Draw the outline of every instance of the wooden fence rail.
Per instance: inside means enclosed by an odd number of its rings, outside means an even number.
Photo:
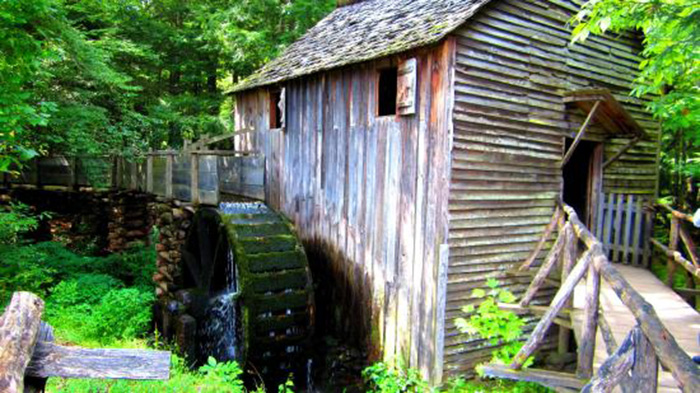
[[[31,161],[15,176],[5,175],[5,186],[70,189],[90,188],[97,189],[119,189],[143,191],[164,197],[203,204],[216,205],[221,201],[221,194],[231,194],[262,200],[265,196],[265,173],[266,161],[264,156],[254,153],[235,151],[203,150],[188,150],[183,152],[169,151],[154,151],[143,157],[130,158],[102,156],[50,157],[42,157]]]
[[[673,281],[678,266],[682,267],[686,271],[685,288],[674,288],[678,292],[686,297],[686,300],[691,300],[694,295],[696,305],[700,302],[700,290],[697,289],[700,284],[700,263],[696,245],[684,224],[688,222],[692,223],[693,221],[691,216],[673,209],[670,206],[662,204],[656,204],[657,211],[670,213],[669,244],[667,246],[652,238],[651,243],[667,257],[667,271],[666,284],[673,289]]]
[[[171,352],[127,349],[90,349],[57,345],[53,343],[53,335],[51,327],[41,321],[44,305],[43,301],[35,295],[27,292],[16,292],[0,319],[0,393],[38,392],[43,390],[46,378],[54,376],[68,378],[152,379],[169,379]]]
[[[538,268],[537,277],[547,277],[558,261],[565,272],[563,255],[575,255],[577,260],[573,267],[563,280],[561,286],[530,336],[510,365],[486,365],[483,370],[489,376],[537,382],[554,388],[580,390],[588,392],[608,392],[619,384],[625,392],[656,392],[658,363],[671,372],[683,392],[696,392],[700,387],[700,372],[698,367],[680,347],[672,335],[661,322],[654,309],[625,279],[610,261],[603,245],[579,219],[575,211],[569,206],[562,203],[555,213],[555,218],[563,212],[567,220],[559,220],[559,235],[556,243],[545,260]],[[544,342],[545,334],[562,313],[570,311],[567,307],[577,285],[585,277],[587,281],[576,374],[572,374],[533,369],[522,370],[523,364]],[[619,347],[615,348],[615,341],[603,318],[599,318],[600,290],[602,281],[606,281],[635,318],[637,325]],[[593,367],[596,335],[600,328],[610,356],[594,376]],[[543,280],[533,280],[518,306],[521,311],[531,309],[528,299],[542,286]],[[524,264],[537,257],[531,255]]]

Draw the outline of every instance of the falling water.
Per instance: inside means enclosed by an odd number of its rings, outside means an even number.
[[[242,328],[238,317],[239,311],[239,298],[237,272],[233,251],[229,250],[225,267],[226,281],[226,288],[211,298],[206,306],[206,319],[200,331],[201,338],[200,343],[200,353],[204,355],[204,359],[209,356],[214,356],[218,361],[240,360],[240,354],[238,350],[242,341],[240,332]],[[234,202],[232,203],[221,203],[219,209],[223,214],[259,214],[269,212],[269,208],[262,203],[256,202]]]
[[[215,357],[218,361],[238,360],[238,348],[240,340],[238,321],[238,294],[237,281],[236,277],[237,273],[234,261],[233,251],[229,251],[227,256],[226,275],[226,289],[218,295],[211,298],[208,303],[206,312],[207,318],[203,328],[203,334],[204,338],[201,342],[201,353]]]

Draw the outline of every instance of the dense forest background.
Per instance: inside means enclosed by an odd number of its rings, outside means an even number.
[[[196,138],[200,135],[223,133],[231,128],[231,102],[223,92],[239,79],[248,75],[277,54],[335,7],[334,0],[0,0],[0,146],[0,171],[5,171],[14,163],[37,154],[60,153],[93,154],[115,152],[133,154],[151,148],[177,147],[186,139]]]
[[[334,0],[0,0],[0,172],[7,172],[12,166],[38,154],[62,153],[77,154],[121,153],[130,156],[151,148],[179,147],[185,139],[195,139],[204,134],[219,134],[231,129],[231,100],[222,92],[275,56],[336,6]],[[700,145],[700,69],[700,0],[595,0],[587,2],[572,22],[574,42],[590,35],[630,29],[641,31],[645,38],[642,65],[631,94],[657,96],[650,109],[662,123],[664,130],[662,154],[662,196],[669,196],[681,207],[694,210],[698,205],[697,187],[693,179],[700,175],[700,158],[697,152]]]

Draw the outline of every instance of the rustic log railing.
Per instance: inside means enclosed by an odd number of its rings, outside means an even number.
[[[135,190],[195,203],[217,205],[221,199],[221,193],[243,196],[262,200],[265,196],[265,171],[266,161],[264,156],[246,151],[190,150],[180,152],[172,150],[150,152],[146,156],[129,158],[114,156],[41,157],[27,163],[16,176],[5,175],[4,184],[9,187],[27,187],[49,189],[108,189]]]
[[[168,379],[170,367],[170,352],[162,351],[123,349],[91,349],[54,345],[52,327],[40,321],[44,306],[43,301],[35,295],[27,292],[16,292],[0,319],[0,393],[41,392],[48,377],[118,379],[135,379],[139,380],[158,379]]]
[[[689,232],[683,225],[684,222],[693,222],[692,217],[689,215],[675,210],[668,205],[660,204],[656,204],[657,209],[663,212],[670,213],[669,244],[667,246],[655,239],[651,239],[651,243],[667,257],[667,269],[666,284],[673,289],[673,281],[678,266],[682,267],[686,272],[685,288],[674,288],[679,293],[689,299],[696,296],[696,305],[700,304],[700,290],[697,289],[700,282],[700,263],[697,252],[697,248]],[[687,258],[682,254],[684,250]]]
[[[542,314],[542,318],[510,365],[485,365],[484,372],[488,376],[536,382],[558,389],[591,392],[607,392],[618,385],[626,392],[656,392],[658,363],[671,372],[681,390],[685,392],[696,392],[700,387],[700,370],[662,323],[652,306],[630,285],[609,260],[601,243],[579,219],[575,211],[570,206],[561,203],[545,233],[545,238],[550,235],[555,226],[559,227],[558,238],[541,265],[525,294],[516,308]],[[534,369],[523,370],[524,363],[545,341],[545,336],[552,324],[573,314],[569,307],[576,285],[586,277],[586,293],[578,351],[576,374]],[[599,300],[601,284],[605,280],[636,319],[637,324],[618,347],[611,331],[604,318],[599,318]],[[544,311],[529,304],[532,299],[554,267],[559,261],[565,276],[558,291],[548,307]],[[599,329],[610,356],[594,375],[594,354],[596,335]],[[523,265],[524,270],[530,268],[543,247],[539,245]]]

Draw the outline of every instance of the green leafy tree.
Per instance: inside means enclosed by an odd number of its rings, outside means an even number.
[[[643,48],[639,74],[631,93],[636,96],[649,96],[653,98],[648,108],[661,121],[664,130],[662,156],[662,179],[667,187],[665,191],[674,194],[682,205],[686,204],[684,199],[693,199],[687,208],[694,208],[697,201],[697,188],[693,183],[688,187],[687,178],[700,176],[700,157],[697,150],[700,145],[700,70],[700,0],[591,0],[584,4],[581,10],[572,21],[574,25],[574,41],[584,40],[591,34],[618,33],[624,31],[640,31],[643,35]]]
[[[0,0],[0,157],[0,171],[5,172],[37,154],[96,154],[105,153],[138,154],[149,148],[179,147],[184,140],[231,131],[231,101],[223,93],[231,84],[249,74],[276,55],[334,7],[334,0],[201,0],[192,1],[165,0]]]

